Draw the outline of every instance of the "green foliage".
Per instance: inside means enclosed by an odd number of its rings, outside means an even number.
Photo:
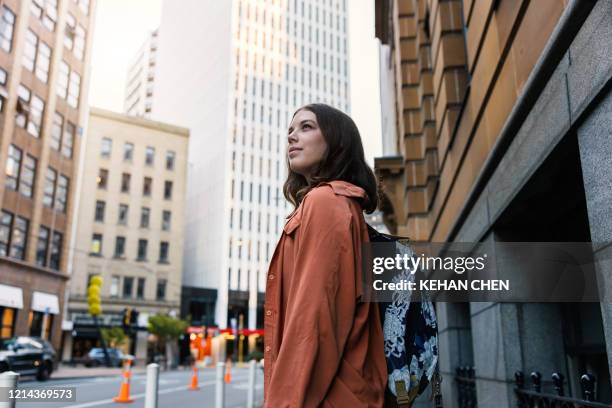
[[[128,338],[123,329],[119,327],[113,327],[109,329],[101,329],[103,340],[112,348],[119,348],[127,343]]]
[[[149,318],[148,323],[148,331],[156,336],[163,341],[177,340],[181,334],[183,334],[188,326],[188,323],[182,320],[166,315],[158,314]]]

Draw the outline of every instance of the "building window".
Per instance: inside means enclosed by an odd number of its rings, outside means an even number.
[[[152,179],[149,177],[144,177],[143,186],[143,196],[151,196],[152,184]]]
[[[55,192],[57,177],[57,173],[52,167],[48,167],[45,179],[45,184],[43,194],[43,205],[44,205],[50,208],[53,208],[55,197]]]
[[[166,169],[169,170],[174,170],[175,162],[175,152],[173,151],[167,151],[166,156]]]
[[[118,276],[112,276],[111,279],[110,292],[110,296],[113,297],[118,297],[119,293],[120,277]]]
[[[143,207],[141,208],[140,227],[143,228],[147,228],[149,227],[150,215],[150,209],[147,207]]]
[[[34,72],[35,64],[38,42],[38,38],[31,30],[27,30],[25,37],[25,43],[24,47],[22,60],[22,64],[25,68],[31,72]]]
[[[105,158],[109,158],[111,154],[112,148],[112,140],[109,138],[106,138],[106,137],[102,139],[101,144],[101,157]]]
[[[22,169],[20,182],[19,187],[21,194],[27,197],[31,198],[33,195],[35,176],[36,176],[37,160],[33,157],[26,154]]]
[[[31,12],[37,19],[41,20],[43,25],[50,31],[54,31],[57,18],[57,0],[32,0],[30,7]]]
[[[121,192],[125,193],[129,193],[130,187],[130,183],[131,177],[129,173],[122,173],[121,190]]]
[[[167,242],[162,242],[164,241],[160,242],[159,258],[159,262],[162,263],[168,263],[169,249],[169,243]]]
[[[17,112],[15,122],[17,126],[24,128],[33,136],[38,137],[40,134],[40,130],[44,108],[44,103],[42,99],[37,96],[32,94],[29,89],[20,84],[18,88],[18,101],[16,110]]]
[[[29,117],[27,125],[27,130],[32,136],[39,137],[42,123],[44,108],[44,103],[42,99],[35,95],[32,95]]]
[[[62,144],[62,155],[67,158],[71,158],[73,153],[73,142],[76,130],[76,126],[70,122],[66,120],[66,125],[64,131],[64,136]]]
[[[50,136],[50,147],[56,151],[60,151],[61,145],[62,132],[64,119],[62,115],[56,112],[55,111],[52,124]]]
[[[88,15],[89,12],[90,0],[77,0],[78,5],[82,12],[86,15]]]
[[[153,166],[154,162],[154,158],[155,150],[153,147],[148,146],[146,147],[145,156],[145,164],[149,166]]]
[[[11,51],[12,45],[13,34],[15,19],[15,14],[7,7],[3,5],[2,8],[2,15],[0,19],[0,48],[7,52],[7,53]]]
[[[104,221],[105,211],[105,202],[103,201],[98,200],[97,202],[96,200],[95,215],[94,220],[97,222],[102,222]]]
[[[47,259],[49,246],[50,232],[49,228],[45,227],[41,225],[39,228],[36,255],[36,264],[40,266],[47,266]]]
[[[132,143],[125,143],[124,145],[123,156],[123,160],[126,161],[132,161],[133,156],[134,146]]]
[[[85,41],[86,33],[84,28],[79,24],[75,29],[74,47],[73,52],[77,59],[82,61],[84,56],[85,45]]]
[[[13,214],[6,211],[2,210],[0,214],[0,256],[7,256],[8,254],[10,242],[10,236]]]
[[[145,239],[139,239],[138,243],[138,247],[137,260],[141,261],[146,260],[147,254],[148,241]]]
[[[166,296],[166,292],[167,280],[163,279],[159,279],[157,283],[156,294],[156,299],[159,300],[164,300]]]
[[[115,245],[114,257],[119,258],[120,258],[124,257],[125,253],[125,237],[121,236],[117,236],[116,238]]]
[[[133,282],[134,278],[132,277],[124,277],[123,282],[123,297],[126,298],[130,298],[132,297],[133,289]]]
[[[103,238],[102,234],[96,233],[92,234],[92,238],[90,252],[92,255],[96,255],[100,256],[102,253],[102,243]]]
[[[69,79],[68,94],[67,100],[68,104],[74,108],[78,108],[78,101],[80,93],[80,86],[81,78],[79,74],[73,70],[70,73]]]
[[[10,240],[10,249],[9,256],[18,259],[24,260],[25,258],[26,249],[28,233],[29,221],[25,218],[18,216],[14,218],[14,223]]]
[[[46,44],[44,42],[40,41],[38,45],[38,50],[36,58],[36,68],[35,73],[36,77],[44,83],[47,83],[48,79],[49,72],[49,68],[51,56],[51,51],[50,47]]]
[[[0,338],[11,338],[14,334],[14,330],[16,319],[16,309],[8,307],[0,306]]]
[[[99,174],[97,178],[97,185],[99,189],[105,189],[107,188],[108,178],[108,170],[106,169],[99,169]]]
[[[167,231],[169,231],[171,227],[171,212],[167,210],[163,210],[162,213],[162,230]]]
[[[0,68],[0,90],[4,90],[7,93],[5,88],[7,84],[8,75],[6,71],[4,69]],[[2,95],[2,92],[0,92],[0,112],[2,112],[5,101],[5,96]]]
[[[61,212],[66,212],[67,201],[69,185],[69,178],[63,175],[60,175],[58,181],[56,192],[57,193],[56,198],[55,205],[55,209]]]
[[[64,99],[68,98],[67,97],[70,72],[70,67],[65,61],[61,61],[59,67],[59,72],[57,81],[56,90],[57,95]]]
[[[8,154],[5,170],[6,177],[5,180],[5,186],[9,189],[17,191],[19,182],[19,176],[21,165],[22,155],[22,151],[14,145],[9,145]]]
[[[124,204],[120,204],[119,206],[118,219],[118,224],[121,225],[127,225],[128,215],[128,209],[129,209],[128,205]]]
[[[172,181],[165,181],[164,188],[164,198],[169,200],[172,196],[172,189],[173,185]]]
[[[70,50],[72,50],[76,34],[75,29],[76,31],[76,19],[72,14],[68,13],[66,16],[66,25],[64,33],[64,46]]]
[[[61,232],[54,231],[51,243],[51,251],[49,265],[50,269],[60,270],[61,253],[63,240],[63,236]]]
[[[136,295],[137,299],[144,299],[145,285],[145,278],[138,278],[137,283],[137,288]]]

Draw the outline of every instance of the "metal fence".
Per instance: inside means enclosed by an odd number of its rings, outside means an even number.
[[[515,374],[515,392],[518,408],[580,408],[584,407],[605,408],[611,408],[612,405],[596,402],[595,388],[596,380],[594,376],[588,373],[581,376],[580,381],[581,386],[582,398],[574,398],[566,396],[564,388],[565,382],[564,376],[559,373],[553,373],[551,377],[556,394],[542,392],[542,375],[538,372],[533,372],[530,374],[531,382],[531,389],[526,388],[524,372],[517,371]]]
[[[471,366],[456,367],[456,375],[455,379],[458,391],[458,408],[475,408],[477,405],[475,375],[475,369]]]
[[[532,383],[528,386],[523,372],[517,371],[515,375],[515,395],[517,408],[612,408],[612,405],[596,401],[596,378],[588,373],[580,376],[581,398],[570,397],[565,395],[566,380],[561,373],[553,373],[551,377],[554,390],[554,393],[542,392],[542,375],[538,372],[532,372],[529,377]],[[475,369],[471,366],[456,367],[455,381],[457,386],[457,407],[462,408],[474,408],[478,407],[476,391]]]

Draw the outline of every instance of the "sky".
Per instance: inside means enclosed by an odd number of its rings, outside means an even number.
[[[161,15],[161,0],[99,0],[97,4],[93,43],[91,81],[89,99],[90,105],[119,112],[123,110],[124,91],[128,66],[145,40],[148,33],[159,26]],[[349,68],[350,74],[351,116],[358,126],[362,137],[366,159],[373,166],[373,158],[381,154],[382,144],[380,128],[380,96],[378,86],[378,46],[374,34],[374,0],[347,1],[349,8],[349,43],[350,53]]]

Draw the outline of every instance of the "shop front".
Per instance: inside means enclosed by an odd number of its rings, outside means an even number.
[[[23,309],[23,292],[21,288],[2,284],[0,284],[0,338],[8,338],[15,335],[15,328],[18,310]]]

